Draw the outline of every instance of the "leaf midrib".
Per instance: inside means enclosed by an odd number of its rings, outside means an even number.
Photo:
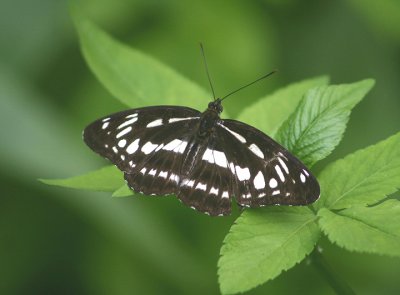
[[[365,225],[375,231],[386,234],[394,238],[399,239],[400,239],[400,236],[397,235],[387,231],[375,226],[375,225],[370,224],[365,221],[355,217],[346,215],[340,214],[340,211],[339,213],[335,213],[343,217],[345,217],[356,221],[360,223]]]
[[[376,172],[370,174],[361,181],[355,185],[345,192],[338,198],[332,203],[329,206],[329,208],[333,208],[333,207],[336,203],[342,199],[347,195],[356,189],[367,181],[372,177],[379,173],[382,170],[391,164],[389,162],[378,169],[374,171]]]
[[[302,139],[309,131],[311,129],[315,126],[316,122],[316,120],[318,120],[320,116],[324,115],[327,112],[333,108],[342,101],[341,100],[337,100],[332,104],[326,107],[322,112],[318,113],[316,117],[313,118],[304,130],[305,131],[301,132],[299,136],[295,141],[292,147],[292,151],[296,145],[297,147],[297,143],[300,142],[301,142]]]

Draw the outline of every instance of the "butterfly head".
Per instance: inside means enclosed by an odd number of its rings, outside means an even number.
[[[223,107],[221,103],[223,101],[219,98],[217,98],[217,99],[213,101],[208,104],[208,110],[214,111],[215,112],[219,114],[223,111]]]

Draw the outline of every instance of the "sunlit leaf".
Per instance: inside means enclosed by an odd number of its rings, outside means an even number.
[[[113,192],[112,196],[115,197],[125,197],[130,196],[134,194],[132,190],[125,184]]]
[[[47,184],[78,189],[92,190],[97,191],[114,191],[121,187],[124,183],[124,179],[122,173],[119,169],[114,166],[107,166],[97,170],[85,174],[69,178],[61,179],[41,179],[42,182]]]
[[[307,92],[294,113],[283,123],[276,136],[276,138],[279,142],[303,161],[306,165],[310,166],[329,155],[340,141],[345,130],[352,109],[365,95],[370,90],[374,84],[373,80],[369,79],[356,83],[333,86],[324,86],[313,88]]]
[[[367,148],[356,152],[341,159],[333,163],[324,170],[322,172],[319,178],[322,192],[321,199],[316,205],[320,207],[326,207],[332,209],[340,209],[349,207],[356,204],[364,205],[373,204],[391,194],[397,191],[400,186],[400,132],[389,138]]]
[[[78,30],[83,54],[92,71],[109,91],[118,99],[125,104],[131,107],[135,107],[164,104],[189,106],[199,109],[205,108],[211,96],[200,87],[182,76],[172,69],[149,56],[135,49],[129,47],[115,40],[97,27],[89,21],[81,17],[79,13],[74,9],[75,23]]]
[[[330,240],[340,246],[352,251],[382,254],[396,256],[400,256],[400,202],[397,200],[389,200],[372,207],[366,207],[358,205],[335,213],[325,208],[321,209],[318,213],[319,218],[319,224]]]
[[[273,93],[260,99],[255,103],[244,109],[244,111],[240,113],[238,120],[245,122],[250,125],[255,126],[270,136],[273,136],[279,127],[296,108],[303,95],[311,88],[328,84],[329,80],[328,76],[322,76],[320,77],[313,78],[294,83],[293,83],[283,88],[279,89]]]
[[[267,208],[245,211],[237,220],[226,237],[221,252],[221,257],[218,264],[218,269],[220,287],[223,294],[231,294],[246,291],[276,277],[283,271],[292,267],[312,251],[319,237],[319,231],[314,213],[308,207],[271,207]]]

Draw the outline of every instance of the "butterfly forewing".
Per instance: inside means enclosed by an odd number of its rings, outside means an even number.
[[[234,174],[235,181],[234,188],[234,194],[239,205],[251,207],[257,207],[265,205],[279,204],[286,205],[305,205],[314,202],[319,196],[320,192],[319,185],[315,178],[305,166],[285,149],[269,137],[255,128],[241,122],[233,120],[221,120],[217,125],[216,131],[221,141],[221,149],[225,151],[231,173]]]
[[[95,151],[112,162],[125,173],[125,178],[130,188],[137,192],[148,194],[165,195],[177,192],[178,185],[180,178],[180,169],[186,145],[195,132],[200,113],[193,109],[181,107],[149,107],[117,113],[96,121],[85,128],[83,137],[86,143]]]
[[[175,107],[161,106],[159,107],[148,107],[120,112],[95,121],[85,128],[83,135],[83,139],[90,148],[115,164],[118,168],[127,173],[134,173],[141,170],[144,162],[158,149],[161,144],[167,145],[169,141],[185,137],[194,132],[192,129],[198,120],[201,112],[185,107]],[[168,147],[163,149],[168,156]]]

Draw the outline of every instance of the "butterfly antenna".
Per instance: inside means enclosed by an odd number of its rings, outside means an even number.
[[[221,101],[225,99],[231,95],[251,85],[258,82],[259,81],[264,79],[273,74],[277,72],[279,70],[274,70],[269,73],[259,78],[254,81],[239,88],[231,92],[222,98]]]
[[[203,45],[200,41],[200,46],[203,59],[205,67],[206,72],[208,79],[208,80],[212,91],[214,102],[216,98],[213,86],[209,72],[207,63],[203,46]]]

